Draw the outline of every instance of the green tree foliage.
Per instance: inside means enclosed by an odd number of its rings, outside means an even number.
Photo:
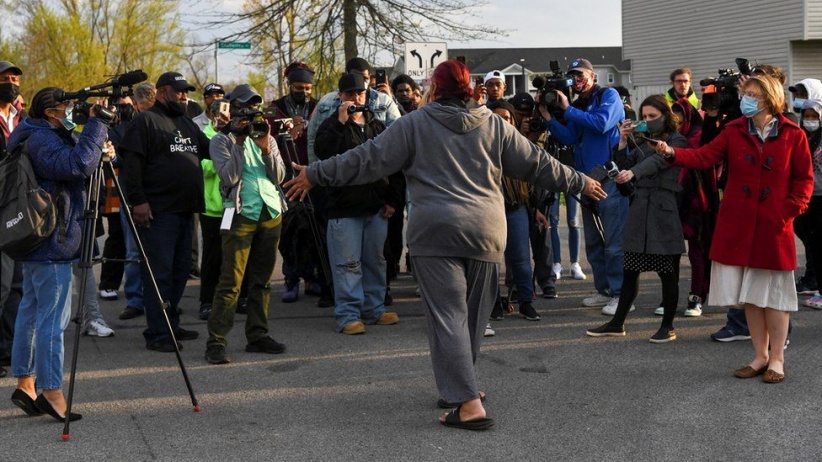
[[[152,82],[163,72],[181,67],[184,42],[184,35],[177,12],[178,0],[28,0],[15,5],[9,13],[18,20],[19,29],[3,29],[0,51],[24,70],[22,88],[24,95],[32,95],[37,89],[47,86],[56,86],[70,90],[104,82],[111,76],[135,69],[144,69]]]

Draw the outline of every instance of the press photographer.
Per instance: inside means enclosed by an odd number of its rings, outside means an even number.
[[[223,216],[221,273],[208,319],[208,337],[205,359],[212,364],[223,364],[231,362],[226,352],[227,336],[233,326],[241,286],[246,276],[248,286],[245,351],[274,354],[284,353],[286,347],[269,336],[268,315],[270,300],[270,283],[275,265],[283,213],[286,208],[278,186],[283,179],[285,170],[276,141],[269,133],[270,129],[260,109],[263,99],[250,84],[240,84],[232,90],[229,98],[231,119],[221,132],[211,139],[210,155],[220,179],[225,211]]]
[[[621,99],[617,91],[611,88],[601,88],[595,82],[595,73],[591,62],[582,58],[571,61],[568,72],[575,79],[571,90],[578,96],[572,105],[564,92],[553,90],[565,121],[560,120],[552,115],[544,98],[538,106],[549,130],[562,144],[574,145],[575,166],[578,171],[589,175],[595,167],[600,167],[611,159],[612,148],[619,143],[619,124],[625,117]],[[614,314],[622,285],[623,261],[622,242],[629,200],[618,192],[614,181],[604,181],[602,186],[609,196],[597,204],[603,233],[599,233],[594,214],[588,208],[583,208],[583,219],[587,255],[593,271],[596,294],[582,301],[585,306],[604,306],[603,313]]]
[[[63,344],[63,333],[68,324],[71,311],[72,262],[78,258],[82,235],[80,223],[86,202],[86,180],[98,166],[106,137],[107,124],[95,116],[102,106],[95,105],[83,116],[89,118],[76,141],[71,134],[75,126],[72,121],[73,103],[59,100],[56,96],[64,93],[61,89],[51,87],[40,90],[32,100],[29,116],[11,135],[8,145],[9,153],[20,147],[26,150],[41,187],[55,198],[59,216],[64,218],[45,243],[18,258],[23,266],[23,296],[17,316],[17,329],[12,350],[12,373],[17,379],[17,387],[11,400],[29,415],[48,414],[60,421],[65,421],[66,403],[62,390],[64,349]],[[34,381],[44,391],[38,397]],[[70,420],[80,419],[82,415],[71,413]]]

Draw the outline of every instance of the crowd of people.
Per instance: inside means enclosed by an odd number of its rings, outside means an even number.
[[[80,414],[67,415],[62,389],[63,335],[71,313],[72,287],[94,273],[76,271],[86,193],[101,194],[101,217],[108,221],[100,281],[85,280],[86,287],[98,287],[82,300],[84,335],[114,336],[100,311],[96,295],[105,300],[126,299],[120,319],[146,318],[146,349],[174,353],[200,333],[179,327],[180,303],[188,278],[200,277],[198,318],[207,321],[206,362],[229,364],[227,337],[238,313],[245,314],[246,352],[281,354],[287,347],[273,338],[268,321],[272,281],[278,252],[282,259],[282,303],[296,302],[302,293],[318,296],[317,306],[332,307],[336,331],[350,336],[399,322],[390,289],[406,253],[428,322],[428,338],[441,407],[454,409],[439,419],[444,425],[475,430],[491,428],[474,368],[483,336],[495,335],[492,322],[503,320],[513,308],[528,322],[542,319],[533,302],[536,297],[557,298],[557,278],[587,279],[579,261],[582,236],[593,279],[593,294],[580,301],[612,319],[586,332],[591,337],[626,336],[625,319],[634,308],[641,272],[655,271],[661,279],[660,328],[649,341],[666,344],[678,338],[673,325],[679,306],[680,259],[686,251],[693,273],[683,316],[700,317],[705,304],[728,308],[728,323],[711,336],[717,341],[753,340],[754,359],[733,374],[776,384],[785,379],[784,350],[799,295],[812,295],[803,304],[821,310],[822,234],[822,82],[809,78],[790,86],[794,108],[785,103],[785,75],[775,66],[759,65],[733,87],[740,104],[730,109],[715,104],[716,88],[703,88],[700,101],[686,67],[671,72],[668,92],[646,98],[634,112],[626,89],[599,86],[591,61],[575,58],[566,71],[574,86],[546,97],[547,89],[506,97],[506,76],[498,69],[473,82],[466,64],[452,59],[436,67],[426,92],[407,74],[390,79],[361,58],[349,59],[334,91],[317,99],[313,95],[314,71],[298,61],[285,68],[288,93],[267,105],[254,87],[241,83],[228,92],[217,82],[203,88],[203,106],[188,98],[195,89],[180,73],[167,72],[110,104],[120,116],[116,125],[98,120],[93,109],[82,129],[73,123],[73,103],[55,98],[56,87],[38,90],[26,113],[19,92],[22,69],[0,60],[0,122],[3,156],[24,145],[44,189],[56,195],[69,224],[44,245],[16,260],[3,254],[0,307],[0,377],[10,371],[19,382],[11,400],[29,415],[49,414],[57,420],[78,419]],[[103,157],[116,167],[102,191],[87,191],[87,180]],[[570,264],[563,267],[559,226],[562,196],[565,204]],[[795,282],[794,230],[806,247],[806,272]],[[119,203],[115,180],[128,204]]]

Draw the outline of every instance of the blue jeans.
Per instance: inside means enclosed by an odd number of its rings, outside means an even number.
[[[176,309],[182,297],[191,268],[191,256],[193,225],[193,213],[154,213],[149,228],[138,228],[148,262],[150,265],[162,299],[170,303],[170,309],[166,310],[173,330],[177,332],[179,328],[179,315]],[[163,307],[157,299],[146,265],[141,265],[142,284],[148,292],[144,299],[147,328],[143,333],[148,345],[169,338],[168,327],[162,312]]]
[[[36,376],[38,387],[48,390],[62,389],[64,350],[63,333],[69,322],[71,311],[72,273],[72,265],[70,261],[55,263],[23,262],[23,296],[19,307],[16,321],[11,363],[13,376],[19,378]]]
[[[341,331],[346,324],[357,321],[373,325],[385,311],[384,301],[386,289],[386,264],[383,253],[387,232],[388,219],[381,217],[381,211],[374,215],[363,217],[328,219],[327,238],[329,258],[333,280],[335,303],[334,312],[337,330]]]
[[[124,236],[126,248],[126,259],[130,261],[124,263],[124,293],[126,301],[126,306],[137,310],[144,311],[144,294],[139,260],[141,259],[140,252],[124,211],[120,210],[120,218]]]
[[[504,252],[506,265],[506,271],[511,271],[517,288],[518,301],[520,304],[532,301],[534,289],[530,250],[528,209],[524,206],[520,206],[516,209],[506,213],[507,229],[507,244]]]
[[[595,225],[592,213],[586,209],[582,210],[587,258],[591,265],[596,292],[604,295],[617,296],[621,293],[623,274],[623,256],[622,243],[629,205],[629,200],[618,192],[616,185],[613,181],[607,181],[602,185],[609,197],[600,201],[597,204],[604,232],[604,242]]]
[[[575,263],[579,261],[580,240],[580,227],[577,217],[580,206],[576,199],[570,198],[568,194],[565,194],[566,202],[566,219],[568,227],[568,243],[571,263]],[[549,210],[549,223],[551,227],[551,241],[553,253],[553,263],[561,263],[561,245],[559,233],[559,223],[560,195],[565,193],[555,193],[555,199]]]

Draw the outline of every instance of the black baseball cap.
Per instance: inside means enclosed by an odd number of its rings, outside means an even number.
[[[225,93],[224,88],[220,85],[216,83],[211,83],[206,85],[203,91],[203,96],[208,96],[211,94],[219,94],[224,95]]]
[[[22,75],[23,73],[21,69],[10,62],[6,61],[0,61],[0,73],[5,73],[3,72],[11,71],[15,73],[17,75]]]
[[[518,111],[525,112],[532,112],[534,108],[535,102],[532,96],[528,93],[516,93],[509,101],[512,106]]]
[[[196,91],[195,87],[186,81],[185,77],[178,73],[174,72],[166,72],[159,77],[155,85],[158,89],[163,86],[170,85],[177,91],[184,91],[191,92]]]
[[[230,94],[229,101],[233,102],[236,101],[242,103],[247,103],[251,102],[252,104],[256,103],[261,104],[263,99],[250,84],[240,84],[235,87]]]
[[[358,91],[362,91],[366,90],[366,84],[364,79],[362,75],[356,74],[345,74],[339,79],[338,86],[339,92]]]

